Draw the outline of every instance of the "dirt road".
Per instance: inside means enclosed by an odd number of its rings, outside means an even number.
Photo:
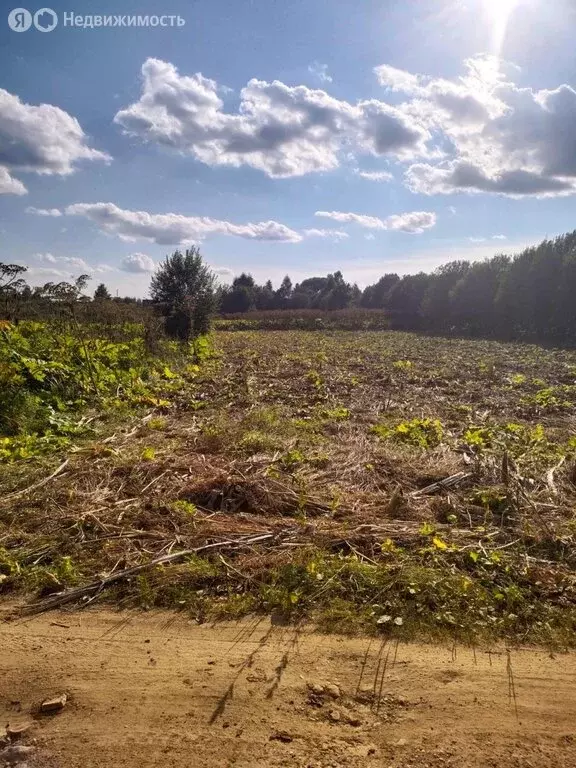
[[[268,620],[200,626],[174,614],[141,614],[87,611],[47,614],[30,620],[0,621],[0,725],[32,724],[20,742],[35,747],[27,766],[84,768],[170,766],[176,767],[341,766],[429,767],[572,768],[576,765],[576,657],[531,650],[512,651],[510,659],[516,699],[509,700],[510,676],[506,652],[390,644],[383,647],[379,641],[320,636],[291,627],[271,626]],[[34,718],[30,714],[42,699],[67,692],[68,704],[60,713]]]

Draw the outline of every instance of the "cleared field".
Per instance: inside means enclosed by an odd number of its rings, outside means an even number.
[[[575,621],[574,545],[576,353],[531,346],[434,338],[396,332],[219,332],[215,334],[216,355],[169,405],[117,429],[103,421],[98,439],[81,442],[57,475],[39,488],[25,489],[49,475],[59,464],[14,465],[3,472],[0,512],[0,561],[4,592],[44,595],[43,607],[63,601],[48,595],[76,587],[83,589],[63,597],[83,601],[112,600],[122,605],[173,606],[202,621],[209,617],[236,617],[259,610],[296,619],[308,616],[323,630],[383,632],[400,638],[448,636],[473,643],[501,638],[557,645],[573,644]],[[141,567],[160,557],[175,558],[151,567]]]

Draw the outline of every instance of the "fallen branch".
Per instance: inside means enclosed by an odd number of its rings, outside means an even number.
[[[462,471],[425,487],[411,493],[410,496],[413,498],[423,495],[431,494],[457,485],[469,478],[472,477],[472,473]]]
[[[562,457],[558,463],[547,472],[546,477],[546,481],[548,486],[550,490],[553,495],[558,495],[558,491],[554,482],[554,475],[557,470],[562,466],[565,460],[565,457]]]
[[[22,609],[22,613],[40,613],[86,597],[91,594],[100,592],[112,584],[132,576],[157,565],[170,563],[194,554],[230,546],[236,547],[253,544],[272,539],[275,534],[268,533],[257,536],[240,539],[230,539],[212,543],[195,548],[183,550],[156,558],[143,564],[120,571],[100,580],[92,582],[82,587],[74,588],[65,592],[59,593],[41,602],[26,606]]]
[[[51,475],[32,485],[24,489],[7,495],[0,499],[0,503],[11,501],[24,495],[45,485],[62,472],[69,462],[69,459],[66,459]]]

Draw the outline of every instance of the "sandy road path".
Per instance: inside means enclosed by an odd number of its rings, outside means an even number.
[[[271,626],[268,620],[199,626],[171,613],[130,614],[99,611],[53,613],[22,621],[0,621],[0,725],[33,722],[22,743],[36,745],[28,766],[90,768],[167,766],[186,767],[318,766],[461,767],[575,768],[576,764],[576,657],[531,650],[512,651],[511,658],[517,709],[510,702],[506,653],[490,655],[480,650],[390,644],[322,636],[288,627]],[[66,692],[70,699],[60,714],[31,720],[30,710],[46,697]]]

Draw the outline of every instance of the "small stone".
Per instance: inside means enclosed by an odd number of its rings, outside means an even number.
[[[324,686],[318,683],[314,682],[310,682],[307,684],[310,691],[314,694],[319,696],[323,694],[324,692]]]
[[[347,720],[348,724],[354,727],[358,727],[361,726],[363,722],[361,718],[357,716],[353,715],[350,715]]]
[[[340,688],[336,685],[331,683],[327,683],[329,684],[324,685],[324,692],[329,696],[334,699],[340,698],[341,694]]]
[[[395,746],[399,747],[403,747],[407,745],[407,740],[403,738],[401,738],[396,742]]]
[[[40,711],[43,713],[55,713],[60,711],[66,706],[67,700],[67,696],[65,693],[57,697],[43,701],[40,707]]]
[[[274,741],[279,741],[283,743],[289,743],[293,741],[293,737],[289,733],[285,731],[276,731],[270,735],[269,740],[271,741],[276,740]]]
[[[396,617],[394,620],[394,624],[398,626],[402,626],[403,624],[403,618],[401,617]]]
[[[9,764],[14,764],[21,763],[35,751],[35,747],[19,745],[12,745],[0,751],[0,759]]]
[[[329,713],[329,717],[332,722],[339,722],[341,719],[341,714],[339,711],[335,710],[330,710]]]
[[[21,723],[12,725],[8,724],[6,731],[7,736],[12,740],[17,740],[30,730],[32,726],[32,723]]]

